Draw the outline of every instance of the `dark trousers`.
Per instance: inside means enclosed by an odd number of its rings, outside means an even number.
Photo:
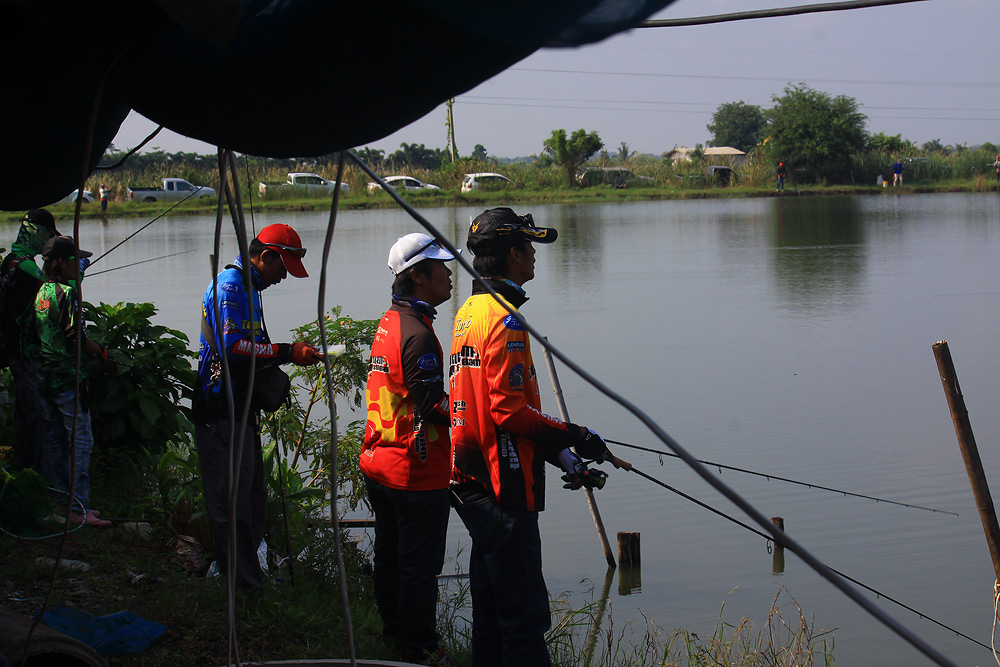
[[[44,400],[39,393],[38,376],[38,360],[11,356],[9,360],[13,380],[15,397],[14,412],[15,437],[14,446],[15,468],[20,469],[31,468],[55,482],[61,481],[54,478],[54,472],[47,467],[44,454],[44,445],[48,436],[48,431],[44,417]]]
[[[436,611],[438,595],[437,578],[442,570],[450,505],[448,490],[409,491],[391,488],[365,476],[368,497],[375,515],[374,591],[385,634],[399,642],[405,654],[404,659],[410,662],[423,662],[426,652],[435,652],[440,646],[440,637],[436,630]]]
[[[469,531],[473,543],[470,560],[470,583],[473,602],[473,667],[514,666],[531,667],[551,665],[544,633],[551,627],[548,597],[542,574],[541,546],[537,513],[503,508],[484,497],[470,498],[456,510]]]
[[[263,574],[258,561],[257,549],[266,532],[266,490],[264,485],[262,452],[256,417],[251,415],[242,444],[242,456],[235,505],[236,538],[235,545],[237,584],[255,588],[263,588]],[[230,422],[222,418],[196,423],[195,440],[198,452],[206,506],[212,537],[215,545],[220,572],[226,573],[228,568],[229,495]],[[233,438],[239,438],[240,425],[237,423]],[[234,465],[237,452],[232,451]]]

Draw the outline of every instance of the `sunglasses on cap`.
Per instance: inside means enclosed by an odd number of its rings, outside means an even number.
[[[403,259],[403,263],[405,263],[424,252],[426,250],[434,246],[440,246],[440,242],[436,239],[432,239],[432,240],[419,248],[415,251],[411,253]]]
[[[289,246],[271,243],[266,243],[264,247],[286,251],[288,252],[298,259],[302,259],[306,254],[306,248],[291,247]]]
[[[498,224],[493,228],[497,234],[501,234],[519,233],[529,237],[545,238],[549,230],[541,230],[537,229],[534,223],[532,214],[528,213],[523,215],[516,216],[521,219],[523,224],[518,224],[507,222]]]

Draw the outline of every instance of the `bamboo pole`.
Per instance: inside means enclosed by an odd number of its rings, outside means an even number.
[[[946,396],[953,420],[959,444],[990,552],[997,580],[1000,581],[1000,528],[988,484],[975,440],[947,341],[941,340],[932,346]]]
[[[592,489],[584,487],[586,497],[604,552],[609,567],[613,568],[617,567],[615,559]],[[545,346],[544,355],[562,420],[568,423],[569,419],[568,412],[553,360],[549,349]]]

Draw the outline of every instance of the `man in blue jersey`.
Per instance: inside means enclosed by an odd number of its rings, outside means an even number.
[[[237,476],[235,504],[236,539],[235,546],[237,583],[252,588],[263,588],[263,575],[256,551],[265,534],[266,518],[266,491],[263,476],[259,410],[252,405],[247,421],[241,419],[246,399],[251,357],[255,354],[257,371],[267,365],[291,363],[304,366],[317,363],[322,359],[316,349],[305,343],[272,344],[262,323],[260,291],[283,280],[289,274],[301,278],[309,276],[302,262],[305,252],[297,233],[288,225],[274,224],[264,228],[249,245],[250,285],[244,285],[242,256],[227,267],[207,288],[202,306],[202,329],[198,376],[194,394],[195,441],[199,454],[206,506],[221,573],[227,573],[228,554],[229,460],[234,460],[233,477]],[[224,377],[222,353],[227,360],[235,410],[231,418]],[[230,443],[236,443],[241,450],[230,452]]]

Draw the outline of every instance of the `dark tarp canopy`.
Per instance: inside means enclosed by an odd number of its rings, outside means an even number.
[[[326,0],[99,0],[0,0],[7,30],[0,44],[0,82],[5,93],[0,118],[5,137],[0,210],[22,210],[53,202],[78,186],[84,170],[92,172],[131,109],[178,133],[244,153],[272,157],[315,157],[380,139],[424,115],[444,101],[470,89],[544,46],[571,46],[596,41],[637,24],[673,0],[515,0],[493,3],[446,0],[385,0],[378,2],[339,2]],[[419,77],[398,75],[399,61],[426,63]],[[89,154],[86,146],[91,123],[94,129]]]

